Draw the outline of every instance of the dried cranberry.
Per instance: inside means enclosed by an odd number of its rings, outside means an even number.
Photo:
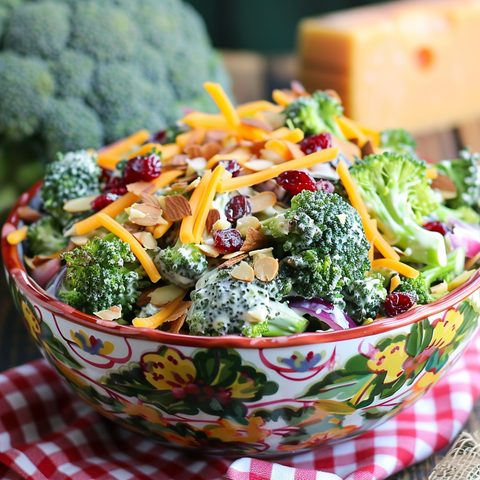
[[[216,230],[212,231],[215,246],[220,252],[224,254],[231,253],[235,252],[241,249],[243,242],[241,234],[238,230],[231,228],[230,229]]]
[[[100,180],[105,182],[102,188],[103,191],[108,192],[115,193],[121,195],[127,192],[126,185],[123,177],[116,176],[113,171],[103,170]]]
[[[123,176],[125,183],[128,184],[140,181],[150,181],[158,177],[161,172],[161,161],[159,156],[152,154],[153,155],[142,157],[136,157],[129,160],[126,164],[124,169]]]
[[[126,185],[117,185],[110,189],[108,193],[114,194],[120,196],[125,195],[128,191]]]
[[[332,138],[330,133],[325,132],[318,134],[309,136],[303,139],[299,144],[301,149],[306,155],[314,153],[318,151],[332,147]]]
[[[289,170],[282,173],[276,179],[278,184],[283,188],[290,194],[294,196],[300,193],[301,191],[306,190],[313,191],[311,192],[317,191],[317,186],[316,182],[311,175],[305,172],[298,170]]]
[[[157,143],[161,143],[161,144],[165,143],[167,136],[167,132],[164,128],[164,130],[160,130],[155,133],[154,134],[151,138],[150,140],[153,142]]]
[[[417,294],[413,291],[407,291],[405,292],[393,292],[387,295],[384,305],[385,311],[388,317],[392,317],[399,314],[404,313],[416,304],[418,299]]]
[[[448,233],[452,231],[451,227],[445,223],[440,221],[433,221],[427,223],[423,225],[423,228],[427,230],[437,232],[443,235],[444,236]]]
[[[119,198],[120,198],[120,195],[115,194],[111,193],[108,193],[100,195],[91,202],[91,208],[96,211],[102,210],[104,208]]]
[[[251,214],[251,205],[247,198],[242,195],[238,195],[229,200],[225,207],[224,211],[228,221],[233,223],[246,215]]]
[[[238,176],[241,170],[241,167],[235,159],[231,159],[233,160],[220,160],[217,165],[222,164],[225,166],[225,170],[230,172],[232,173],[232,177],[234,177]]]
[[[334,193],[335,189],[334,185],[329,180],[323,179],[321,179],[316,182],[317,190],[322,191],[325,193]]]

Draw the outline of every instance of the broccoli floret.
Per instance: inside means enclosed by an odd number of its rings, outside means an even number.
[[[205,273],[208,263],[205,255],[193,244],[184,244],[179,240],[174,247],[168,247],[161,249],[155,258],[155,262],[163,277],[174,284],[183,287],[189,287],[193,286],[200,276]]]
[[[467,147],[459,153],[460,158],[455,160],[444,160],[435,165],[439,172],[449,177],[455,185],[457,194],[455,198],[446,200],[446,205],[451,208],[455,209],[462,206],[468,206],[480,211],[480,169],[478,165],[480,158],[478,153],[472,153]]]
[[[381,132],[380,137],[380,148],[389,151],[404,155],[404,154],[408,154],[414,157],[417,157],[415,150],[417,143],[411,134],[407,130],[401,129],[389,129]]]
[[[58,96],[65,98],[73,98],[84,99],[89,91],[91,86],[92,79],[95,66],[95,62],[86,54],[70,49],[66,49],[60,55],[57,62],[52,65],[52,69],[55,79],[56,92]],[[83,143],[80,148],[84,147],[89,143]]]
[[[280,271],[292,280],[293,287],[295,294],[308,298],[318,297],[338,305],[342,310],[345,305],[342,293],[342,288],[350,280],[345,275],[341,266],[334,262],[330,256],[322,257],[314,250],[308,250],[282,259]]]
[[[464,205],[454,209],[452,209],[444,205],[440,205],[433,213],[432,211],[432,216],[443,222],[449,223],[451,219],[461,220],[462,221],[472,225],[480,225],[480,216],[473,208]]]
[[[269,298],[268,291],[264,288],[262,283],[256,280],[250,283],[237,280],[230,276],[231,269],[223,269],[215,272],[191,293],[192,306],[189,310],[186,319],[192,335],[217,336],[232,334],[238,334],[250,337],[287,335],[302,332],[307,326],[307,320],[297,314],[286,305]]]
[[[51,255],[65,249],[68,244],[68,238],[64,237],[59,224],[53,217],[47,216],[42,218],[28,227],[27,236],[29,248],[30,252],[34,255]]]
[[[298,128],[302,130],[306,136],[317,134],[323,132],[329,132],[338,138],[345,139],[345,138],[336,121],[335,117],[343,115],[343,108],[336,98],[323,91],[315,91],[311,97],[303,96],[299,97],[288,105],[283,112],[286,116],[286,124],[290,129]]]
[[[57,161],[47,166],[46,172],[40,192],[40,195],[44,202],[43,208],[58,220],[63,227],[71,220],[73,215],[63,210],[64,203],[71,199],[100,194],[99,179],[101,171],[96,161],[96,154],[91,154],[86,151],[68,152],[65,156],[60,155]]]
[[[54,81],[45,62],[36,58],[24,58],[14,53],[6,52],[0,54],[0,84],[2,92],[0,96],[0,133],[10,140],[22,140],[34,134],[40,126],[49,99],[53,93],[54,87]]]
[[[368,319],[375,319],[377,315],[380,311],[387,296],[387,292],[383,285],[385,280],[380,273],[373,272],[363,279],[356,280],[344,288],[343,293],[345,303],[344,312],[359,324]]]
[[[444,238],[441,234],[423,229],[418,223],[422,220],[422,215],[428,215],[438,207],[435,194],[429,185],[426,175],[426,166],[425,162],[407,155],[401,155],[389,152],[379,155],[371,155],[356,163],[349,169],[371,216],[377,221],[378,227],[389,243],[403,249],[405,254],[401,261],[423,263],[429,265],[439,266],[446,264],[446,250]]]
[[[131,251],[129,245],[117,237],[105,239],[96,238],[90,241],[86,245],[62,254],[61,258],[66,261],[67,273],[58,295],[60,300],[79,310],[89,314],[107,309],[113,306],[122,306],[122,317],[132,311],[136,300],[140,295],[144,283],[135,269],[137,266],[135,257]]]
[[[445,266],[434,267],[428,266],[420,270],[420,275],[414,279],[400,276],[401,282],[395,290],[397,292],[414,291],[418,295],[418,304],[427,304],[439,298],[439,294],[432,294],[430,290],[432,286],[443,281],[450,282],[464,271],[465,265],[465,252],[463,248],[459,248],[447,254],[447,262]],[[449,292],[445,292],[442,296]]]
[[[328,194],[320,191],[312,192],[305,190],[293,197],[290,209],[263,222],[262,232],[271,238],[273,242],[281,243],[284,251],[295,255],[312,249],[321,261],[326,258],[330,258],[341,270],[343,276],[350,279],[363,278],[364,274],[370,267],[368,252],[370,245],[365,236],[360,216],[356,210],[339,196],[335,194]]]

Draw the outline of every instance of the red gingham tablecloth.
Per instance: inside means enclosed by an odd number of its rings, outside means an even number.
[[[43,359],[0,374],[0,478],[11,480],[27,479],[32,480],[132,480],[209,480],[223,478],[234,480],[380,480],[412,464],[420,461],[452,442],[468,418],[480,390],[480,335],[477,335],[450,373],[416,404],[371,432],[332,447],[282,460],[279,464],[246,458],[233,461],[190,454],[166,448],[122,428],[103,418],[85,403],[75,397],[53,369]]]

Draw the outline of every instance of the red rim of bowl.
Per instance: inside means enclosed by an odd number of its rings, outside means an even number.
[[[413,324],[429,316],[442,312],[468,297],[480,287],[480,270],[476,271],[470,280],[445,297],[430,304],[419,306],[398,316],[376,320],[370,324],[346,330],[316,333],[305,333],[273,338],[248,338],[235,335],[228,335],[220,337],[204,337],[169,333],[150,329],[119,325],[114,322],[108,322],[78,311],[47,294],[27,273],[17,247],[7,243],[6,238],[8,233],[18,226],[19,220],[17,212],[19,207],[27,205],[37,193],[41,185],[41,180],[21,196],[10,213],[6,223],[2,230],[2,255],[7,272],[26,296],[34,299],[38,305],[79,325],[116,336],[137,338],[158,342],[200,348],[274,348],[327,343],[359,338],[392,331],[397,328]]]

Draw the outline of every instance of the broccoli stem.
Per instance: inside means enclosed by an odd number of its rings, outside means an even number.
[[[461,247],[447,254],[447,263],[443,266],[435,266],[437,267],[428,266],[420,270],[424,278],[426,283],[429,288],[436,280],[445,276],[451,273],[455,277],[459,275],[464,271],[465,265],[465,250]]]
[[[264,337],[275,337],[301,333],[305,330],[308,324],[308,320],[297,314],[282,302],[271,301],[270,304],[273,310],[279,314],[271,320],[268,321],[268,330],[262,333]]]

